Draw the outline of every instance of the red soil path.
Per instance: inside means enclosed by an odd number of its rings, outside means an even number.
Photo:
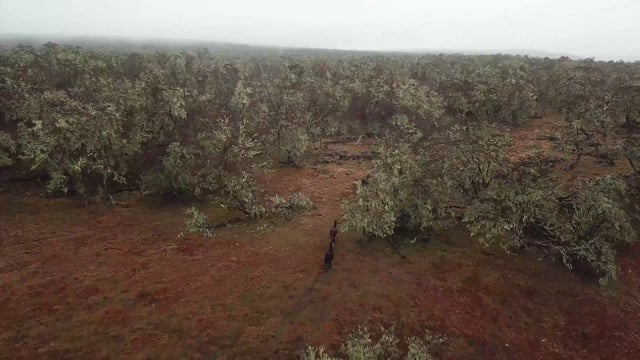
[[[640,247],[625,252],[620,260],[621,280],[615,289],[605,290],[557,265],[529,256],[485,252],[461,229],[435,235],[431,242],[402,246],[403,260],[383,242],[363,240],[358,234],[339,233],[333,269],[326,274],[321,267],[332,221],[340,216],[340,201],[352,193],[352,182],[364,176],[368,163],[347,162],[306,169],[281,169],[261,179],[269,193],[286,195],[300,190],[310,196],[318,207],[281,226],[266,222],[250,223],[222,229],[214,239],[186,238],[178,241],[175,236],[181,231],[184,207],[134,201],[129,208],[107,209],[98,205],[85,208],[69,200],[53,200],[0,193],[0,359],[118,359],[122,358],[143,359],[289,359],[306,343],[337,348],[342,332],[366,322],[395,323],[400,334],[410,334],[427,327],[450,336],[452,340],[446,358],[489,359],[640,359]],[[268,225],[265,233],[255,231]]]

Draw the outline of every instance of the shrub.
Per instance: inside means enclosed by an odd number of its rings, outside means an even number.
[[[240,211],[251,218],[259,218],[266,215],[267,211],[258,194],[258,189],[255,181],[248,173],[243,171],[240,176],[228,176],[224,181],[224,193],[227,197],[228,202],[230,207]]]
[[[489,246],[497,243],[507,250],[514,250],[530,246],[541,248],[564,263],[569,269],[573,269],[576,262],[584,263],[593,269],[600,277],[600,283],[605,284],[616,278],[617,268],[615,258],[617,248],[622,245],[630,244],[636,241],[636,233],[632,225],[630,215],[624,210],[621,197],[626,191],[626,185],[621,180],[611,177],[605,177],[582,183],[574,193],[562,196],[551,188],[548,182],[542,181],[505,188],[498,188],[476,201],[465,214],[464,221],[473,236],[483,244]]]
[[[356,196],[354,200],[345,200],[342,204],[344,212],[343,220],[345,229],[351,229],[381,237],[390,236],[400,229],[417,230],[425,230],[442,226],[447,216],[447,210],[442,203],[444,196],[441,192],[442,187],[435,183],[428,175],[433,168],[429,155],[418,146],[423,134],[418,130],[404,117],[397,117],[394,123],[396,133],[389,134],[375,150],[376,156],[368,185],[357,184]]]
[[[303,165],[306,156],[310,149],[310,137],[300,129],[291,133],[287,138],[282,140],[281,162],[290,166],[298,167]]]
[[[13,162],[13,157],[15,153],[15,144],[9,135],[1,131],[0,132],[0,168],[12,166]]]
[[[326,353],[323,346],[317,347],[312,346],[308,346],[305,351],[300,354],[300,360],[338,360],[338,358],[332,357]]]
[[[200,153],[192,147],[188,146],[184,146],[175,142],[168,146],[166,154],[162,159],[161,169],[157,171],[147,174],[142,178],[142,188],[144,192],[161,193],[170,193],[177,197],[183,197],[188,196],[199,197],[203,192],[214,191],[219,187],[218,182],[220,175],[216,169],[207,169],[203,168],[203,160]]]
[[[94,195],[98,192],[108,192],[115,186],[126,184],[129,173],[129,161],[141,152],[142,135],[134,129],[123,131],[124,124],[128,119],[125,115],[125,109],[133,100],[126,98],[119,101],[111,97],[116,90],[112,80],[99,78],[94,81],[84,79],[75,90],[87,97],[83,99],[74,91],[51,90],[22,94],[23,88],[20,92],[24,97],[16,104],[15,115],[18,120],[18,132],[19,158],[37,174],[47,175],[50,179],[46,189],[51,193],[63,193],[72,192],[80,194],[86,198]],[[124,86],[119,90],[135,99],[135,89]]]
[[[368,185],[358,184],[354,200],[343,202],[345,227],[382,237],[388,237],[403,229],[423,231],[438,227],[446,227],[453,222],[451,208],[463,209],[462,220],[474,238],[486,246],[499,245],[508,252],[528,247],[537,247],[563,262],[570,270],[578,263],[585,264],[596,271],[603,285],[616,277],[615,255],[618,247],[636,240],[628,210],[624,208],[623,197],[627,191],[624,183],[618,179],[607,177],[584,183],[570,196],[560,194],[557,184],[549,174],[553,163],[538,155],[526,157],[514,163],[507,156],[511,143],[509,136],[501,129],[488,123],[481,123],[466,127],[453,126],[443,137],[435,136],[424,142],[420,133],[407,122],[398,121],[395,135],[388,135],[379,147]],[[396,141],[398,136],[405,138],[404,142]]]
[[[422,337],[411,337],[407,340],[408,346],[408,350],[406,356],[406,360],[434,360],[437,358],[432,354],[441,346],[445,343],[447,339],[446,336],[434,334],[430,332],[426,332]]]
[[[614,177],[607,176],[581,184],[579,188],[576,198],[573,202],[573,208],[569,210],[570,215],[567,226],[569,230],[567,236],[560,239],[567,243],[566,248],[559,251],[564,263],[571,269],[573,260],[580,260],[589,264],[601,275],[600,282],[604,284],[616,279],[617,269],[615,256],[617,248],[637,241],[637,234],[632,226],[629,214],[623,209],[621,199],[626,196],[627,186],[623,181]]]
[[[467,203],[480,196],[486,190],[496,183],[500,177],[505,177],[510,171],[508,153],[512,141],[508,133],[497,126],[484,122],[470,126],[455,126],[446,133],[447,143],[439,149],[442,154],[446,154],[442,160],[443,164],[440,174],[446,185],[451,189],[452,193],[458,193]]]
[[[247,206],[247,194],[238,195],[234,193],[241,191],[247,192],[247,186],[255,188],[255,183],[249,181],[248,174],[244,172],[245,166],[245,161],[252,159],[260,153],[258,149],[259,145],[252,136],[247,135],[248,130],[245,121],[233,126],[228,118],[222,118],[210,124],[210,129],[198,133],[197,137],[186,144],[174,142],[168,146],[160,166],[144,176],[142,182],[143,187],[147,192],[164,193],[170,193],[180,197],[199,197],[206,194],[217,193],[225,191],[233,197],[243,198],[240,208]]]
[[[206,237],[212,237],[214,234],[214,227],[208,224],[207,217],[199,211],[196,207],[191,207],[186,210],[187,219],[185,221],[185,227],[184,229],[186,233],[196,233],[204,235]],[[185,233],[181,233],[178,237],[182,237]]]
[[[308,346],[300,355],[300,360],[332,360],[336,359],[357,360],[397,360],[401,359],[414,360],[428,360],[435,359],[435,354],[446,341],[446,337],[428,332],[419,337],[410,337],[406,339],[399,339],[395,334],[393,328],[380,327],[375,335],[371,333],[367,327],[360,327],[355,330],[345,334],[340,350],[341,357],[333,357],[326,353],[324,347],[318,347]],[[408,351],[404,352],[401,349],[404,343]]]
[[[302,193],[296,192],[286,199],[281,197],[277,194],[270,199],[271,201],[269,212],[274,215],[290,220],[295,213],[313,208],[314,204],[307,196]]]
[[[369,330],[365,327],[361,327],[356,330],[347,334],[341,347],[341,351],[349,359],[355,360],[358,359],[393,359],[399,356],[398,341],[394,334],[390,331],[386,329],[382,329],[382,334],[378,341],[374,341],[369,333]]]

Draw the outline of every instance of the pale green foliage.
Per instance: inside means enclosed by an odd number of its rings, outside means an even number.
[[[267,211],[260,198],[255,181],[247,172],[242,172],[240,176],[234,176],[226,177],[224,181],[224,192],[227,196],[227,200],[232,208],[240,211],[251,218],[259,218],[266,215]]]
[[[302,127],[304,128],[306,137],[311,141],[317,141],[327,134],[332,125],[336,123],[344,115],[348,105],[348,98],[341,85],[333,81],[329,78],[315,77],[305,73],[303,80],[303,91],[304,97],[301,102],[306,105],[301,119]]]
[[[65,194],[69,193],[69,180],[67,176],[62,172],[58,170],[54,170],[49,173],[49,180],[46,186],[47,193],[52,194],[57,192],[61,192]]]
[[[444,180],[449,187],[458,191],[467,202],[479,196],[500,176],[505,176],[509,170],[506,166],[509,162],[508,151],[512,143],[509,134],[497,127],[486,122],[467,127],[454,126],[448,133],[448,143],[439,150],[446,155],[443,161],[442,175]]]
[[[338,358],[332,357],[326,353],[323,346],[317,347],[312,346],[308,346],[299,356],[300,360],[338,360]]]
[[[46,45],[43,49],[21,48],[7,57],[0,57],[0,65],[8,64],[10,80],[0,90],[11,94],[11,121],[18,124],[19,130],[17,139],[21,165],[27,165],[35,175],[48,175],[49,181],[47,188],[50,192],[78,192],[85,196],[139,183],[149,192],[171,192],[181,195],[197,195],[219,191],[224,187],[222,177],[237,175],[246,161],[262,153],[255,128],[260,122],[248,117],[250,92],[240,83],[237,68],[224,65],[204,52],[175,54],[160,53],[151,55],[131,54],[124,56]],[[211,114],[219,115],[219,120],[211,121],[206,118]],[[230,115],[233,106],[240,110]]]
[[[513,163],[495,164],[500,167],[499,176],[493,178],[485,189],[478,196],[471,198],[463,218],[472,236],[488,247],[498,242],[506,251],[524,246],[529,231],[534,228],[551,224],[551,219],[555,219],[557,215],[557,203],[554,185],[546,176],[551,166],[540,153],[527,156]]]
[[[391,236],[399,227],[415,230],[425,230],[441,226],[440,221],[446,217],[446,212],[441,203],[442,196],[436,183],[432,182],[426,174],[431,170],[429,157],[415,146],[423,135],[404,117],[399,117],[394,120],[396,132],[378,146],[376,150],[378,157],[373,162],[373,167],[368,185],[357,184],[356,196],[355,200],[345,200],[342,205],[344,210],[344,227],[381,237]],[[402,138],[402,141],[397,141],[397,137]],[[422,186],[415,186],[420,182]]]
[[[591,134],[587,131],[586,131],[582,122],[578,120],[573,120],[569,121],[566,121],[561,128],[558,135],[559,140],[558,144],[559,150],[568,151],[575,153],[577,157],[577,161],[579,161],[581,157],[587,150],[590,144]]]
[[[406,360],[435,360],[433,353],[440,346],[445,343],[447,339],[445,336],[431,333],[430,331],[419,337],[411,337],[407,340],[408,346],[408,350],[406,356]]]
[[[303,123],[308,114],[306,110],[307,103],[305,99],[304,82],[301,74],[296,70],[300,66],[286,66],[282,63],[273,64],[267,63],[279,76],[272,78],[267,78],[266,74],[261,74],[252,86],[252,91],[248,92],[246,101],[253,106],[245,108],[251,113],[250,118],[258,117],[263,120],[263,136],[267,138],[265,145],[270,146],[278,158],[293,165],[300,165],[309,145],[309,133]]]
[[[476,71],[474,89],[472,93],[473,112],[482,120],[489,121],[496,119],[502,119],[516,124],[531,117],[535,110],[535,91],[528,77],[525,67],[519,64],[509,62],[492,66],[485,66]]]
[[[300,355],[300,360],[335,360],[339,359],[352,360],[398,360],[402,359],[411,360],[432,360],[436,359],[434,355],[438,348],[442,346],[446,340],[446,337],[426,332],[422,337],[410,337],[403,341],[394,334],[394,328],[379,327],[377,336],[373,336],[367,327],[360,327],[355,330],[348,333],[344,336],[340,351],[341,357],[333,357],[325,352],[324,347],[317,347],[309,346]],[[401,349],[401,343],[406,342],[408,351],[404,353]]]
[[[398,359],[400,352],[398,348],[399,341],[393,333],[393,329],[381,329],[382,333],[379,339],[375,341],[370,337],[369,330],[365,327],[361,327],[353,332],[348,333],[341,348],[341,352],[344,353],[349,360],[375,360]]]
[[[438,126],[438,121],[444,113],[443,103],[439,95],[424,85],[420,85],[414,79],[409,81],[395,84],[393,88],[394,96],[393,102],[398,109],[400,113],[410,117],[414,122],[421,123],[428,123],[432,126]]]
[[[529,246],[540,247],[559,259],[571,270],[577,260],[589,265],[601,276],[600,282],[604,284],[616,278],[617,269],[615,259],[617,247],[637,241],[636,234],[628,214],[622,208],[620,197],[626,190],[625,185],[621,180],[611,177],[605,177],[581,184],[575,194],[568,196],[561,196],[553,190],[549,183],[542,180],[504,186],[494,189],[475,201],[465,214],[464,220],[474,237],[487,246],[498,244],[507,250],[515,250]]]
[[[581,155],[590,154],[594,151],[596,156],[604,156],[609,159],[614,156],[617,151],[618,144],[611,141],[611,136],[616,128],[623,123],[621,119],[617,118],[614,110],[610,109],[608,105],[599,103],[595,101],[588,102],[579,104],[570,110],[566,111],[566,120],[563,124],[559,132],[559,141],[558,145],[561,150],[568,150],[575,153],[579,162]]]
[[[312,209],[314,205],[312,201],[305,195],[303,193],[297,192],[286,198],[281,197],[277,194],[270,199],[271,202],[269,208],[269,212],[274,215],[287,219],[291,219],[294,214],[301,211]]]
[[[367,188],[358,183],[356,193],[356,199],[352,201],[348,200],[343,201],[342,206],[344,212],[343,219],[343,227],[347,230],[359,230],[366,234],[371,234],[382,237],[386,237],[392,235],[395,231],[397,217],[399,216],[397,207],[391,195],[392,188],[386,186],[387,182],[387,175],[375,172]]]
[[[211,123],[211,129],[200,132],[191,145],[182,145],[178,143],[170,144],[165,155],[162,160],[162,167],[157,171],[147,175],[143,180],[143,188],[155,192],[170,192],[178,196],[199,196],[204,193],[211,193],[229,189],[228,178],[234,175],[229,173],[239,166],[246,160],[251,159],[259,154],[259,144],[256,140],[254,135],[250,135],[245,122],[241,122],[234,127],[226,117]]]
[[[301,129],[297,129],[289,132],[288,136],[284,139],[281,142],[283,162],[295,166],[302,166],[306,156],[310,149],[310,139],[306,133]]]
[[[281,162],[296,166],[301,166],[307,154],[311,149],[311,143],[322,135],[323,127],[327,125],[322,122],[337,111],[332,105],[332,100],[336,96],[331,94],[331,98],[324,98],[328,93],[314,94],[313,80],[305,80],[306,77],[301,78],[288,69],[284,72],[289,75],[268,84],[262,83],[262,87],[254,94],[256,105],[263,112],[262,116],[277,123],[267,126],[270,138],[274,140],[275,151]],[[328,108],[323,108],[324,104]]]
[[[508,157],[511,141],[507,133],[495,125],[481,123],[468,127],[453,126],[444,137],[434,136],[427,140],[405,119],[398,117],[395,122],[395,132],[381,142],[376,152],[378,156],[374,162],[368,185],[357,184],[355,199],[343,202],[345,227],[387,238],[402,229],[422,231],[445,226],[452,220],[449,205],[464,209],[463,221],[473,237],[486,246],[498,245],[509,252],[531,246],[543,249],[570,268],[577,262],[583,262],[597,271],[603,284],[616,277],[615,255],[617,247],[635,241],[635,233],[628,215],[623,210],[620,196],[626,192],[621,182],[610,178],[601,179],[580,187],[574,196],[565,199],[555,188],[554,182],[546,175],[549,165],[538,156],[522,159],[514,164]]]
[[[529,119],[535,111],[537,90],[534,84],[535,77],[540,75],[533,73],[526,61],[508,56],[493,55],[468,57],[443,56],[425,59],[417,68],[420,72],[416,75],[423,82],[429,84],[442,98],[449,115],[459,119],[517,124]]]
[[[171,143],[167,149],[167,153],[162,160],[162,170],[147,176],[143,178],[143,190],[150,191],[170,192],[177,196],[183,196],[187,194],[191,194],[197,196],[201,194],[203,190],[218,185],[205,182],[207,174],[202,172],[206,169],[199,169],[201,162],[198,152],[192,147],[185,147],[178,143]],[[213,174],[214,169],[208,170]]]
[[[208,224],[206,215],[202,214],[196,207],[191,207],[186,210],[187,217],[185,221],[185,233],[196,233],[204,235],[206,237],[212,237],[214,234],[214,227]],[[183,236],[183,232],[179,236]]]
[[[13,157],[15,153],[15,144],[9,135],[1,131],[0,132],[0,168],[5,167],[12,166],[13,162],[12,156]]]
[[[46,91],[40,96],[33,96],[23,104],[20,114],[33,126],[26,126],[27,122],[21,124],[19,135],[21,142],[21,159],[31,163],[32,170],[43,169],[51,175],[52,181],[46,186],[52,192],[73,190],[86,196],[92,191],[88,188],[91,180],[97,182],[97,186],[107,188],[111,182],[124,183],[126,179],[128,158],[140,150],[140,143],[119,131],[117,122],[121,121],[118,110],[107,104],[102,104],[97,107],[80,102],[62,91]]]
[[[620,204],[620,197],[626,193],[626,186],[622,180],[613,177],[607,176],[584,184],[580,187],[572,215],[569,221],[569,235],[564,239],[570,241],[567,252],[562,252],[563,260],[570,267],[570,260],[574,258],[585,261],[596,269],[601,276],[600,283],[606,283],[616,278],[617,268],[615,260],[616,248],[621,245],[627,245],[637,241],[637,234],[631,224],[629,216],[622,208]]]
[[[497,243],[507,251],[523,247],[526,243],[527,232],[537,226],[551,226],[558,215],[557,203],[553,193],[549,191],[548,184],[524,183],[526,184],[515,184],[493,188],[472,204],[465,213],[463,220],[469,229],[472,236],[486,246],[490,246]]]

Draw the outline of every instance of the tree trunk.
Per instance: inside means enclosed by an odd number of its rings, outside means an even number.
[[[630,156],[626,155],[624,156],[627,158],[628,162],[632,168],[635,173],[638,174],[639,172]]]

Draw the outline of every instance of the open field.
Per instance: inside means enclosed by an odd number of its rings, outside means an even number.
[[[539,260],[535,252],[517,255],[486,251],[461,228],[435,234],[429,242],[401,245],[402,258],[382,240],[366,240],[356,233],[339,233],[333,270],[325,273],[321,265],[331,223],[340,216],[340,201],[353,193],[353,182],[364,177],[369,167],[367,161],[341,161],[300,169],[280,168],[258,180],[270,194],[287,195],[301,190],[318,206],[284,224],[265,220],[240,223],[220,230],[212,240],[192,236],[179,240],[175,237],[182,229],[186,205],[169,204],[155,199],[122,198],[128,205],[111,209],[92,204],[87,208],[74,201],[0,193],[0,344],[0,359],[121,358],[290,359],[307,343],[337,348],[342,332],[364,323],[394,323],[401,334],[411,334],[428,327],[452,338],[446,359],[637,359],[640,347],[640,247],[635,247],[621,254],[619,282],[608,290],[558,265]],[[536,137],[550,125],[544,118],[513,134],[517,153],[545,146]],[[622,160],[616,168],[600,166],[587,157],[572,173],[587,177],[628,170]],[[332,144],[327,151],[366,152],[366,145]],[[213,207],[204,212],[213,216],[221,212]]]

